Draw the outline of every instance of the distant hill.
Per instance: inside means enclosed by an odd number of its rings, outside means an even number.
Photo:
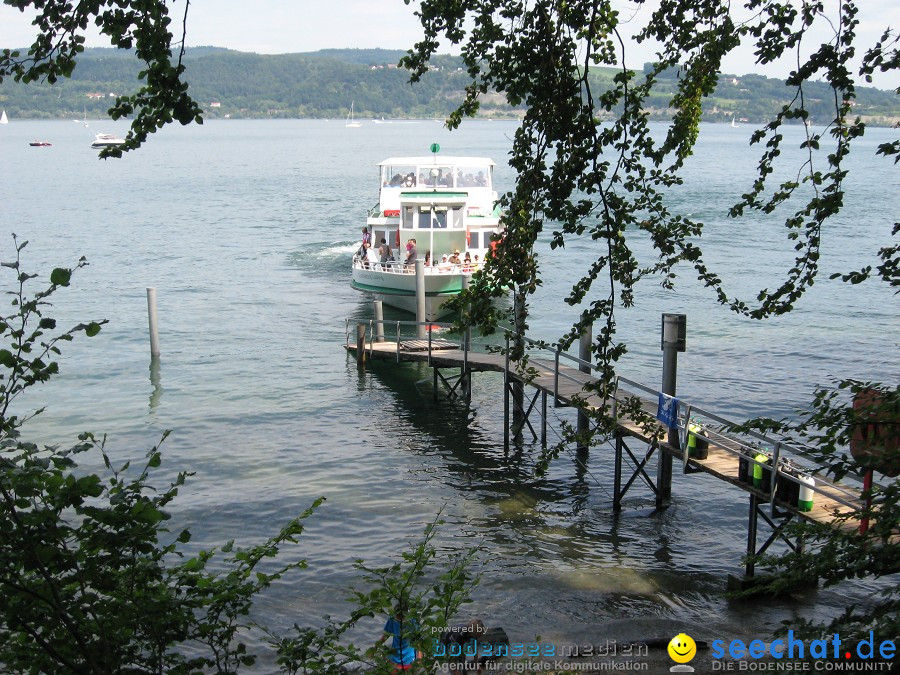
[[[430,71],[415,86],[408,84],[408,74],[395,66],[405,52],[398,50],[368,49],[331,49],[308,53],[262,55],[212,47],[197,47],[186,50],[185,61],[191,94],[200,102],[208,119],[220,117],[273,118],[340,118],[346,116],[352,100],[358,118],[440,118],[446,116],[461,99],[467,80],[460,57],[437,56]],[[53,85],[22,85],[9,81],[0,84],[0,104],[13,118],[104,118],[113,95],[132,92],[140,85],[135,78],[142,65],[132,54],[111,48],[86,49],[71,78]],[[772,117],[792,95],[781,80],[755,75],[722,75],[716,94],[705,103],[705,118],[710,121],[738,120],[756,124]],[[870,122],[886,124],[900,119],[900,102],[896,93],[860,87],[856,111]],[[647,106],[651,118],[666,119],[667,106],[678,73],[673,70],[660,79],[660,90]],[[829,91],[824,84],[809,83],[806,96],[814,122],[828,120]],[[480,113],[487,117],[520,117],[522,111],[507,106],[500,94],[485,96]],[[610,86],[615,69],[598,69],[592,73],[592,83],[600,89]]]

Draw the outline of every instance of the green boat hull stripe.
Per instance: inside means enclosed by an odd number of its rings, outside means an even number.
[[[415,296],[415,291],[388,288],[380,286],[376,286],[360,283],[354,280],[352,283],[352,287],[358,290],[367,291],[377,293],[384,295]],[[449,291],[431,292],[427,292],[425,296],[432,297],[459,295],[459,290],[447,290]]]

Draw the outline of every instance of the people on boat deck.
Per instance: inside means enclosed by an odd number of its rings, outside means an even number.
[[[360,247],[359,251],[355,257],[360,263],[362,267],[368,269],[373,265],[379,262],[377,253],[372,248],[370,243],[366,242]]]
[[[393,260],[393,257],[390,246],[387,243],[384,237],[381,240],[380,245],[378,249],[379,261],[383,265],[388,262]]]
[[[461,261],[459,257],[460,252],[457,248],[449,257],[449,262],[453,265],[460,265]]]
[[[472,270],[473,272],[479,270],[481,265],[478,254],[475,254],[474,259],[472,265]]]
[[[417,257],[416,240],[412,238],[408,240],[406,247],[407,251],[407,256],[404,263],[408,266],[410,265],[414,265]]]
[[[439,272],[448,272],[452,269],[452,264],[450,263],[446,254],[443,254],[441,261],[437,265]]]
[[[431,250],[427,251],[426,252],[424,260],[424,266],[427,267],[431,267]]]
[[[472,268],[472,262],[470,252],[466,251],[464,255],[463,262],[463,272],[470,272]]]
[[[364,245],[366,252],[366,260],[367,266],[373,268],[379,261],[379,257],[375,249],[373,249],[369,243]]]
[[[371,235],[369,232],[367,227],[362,227],[362,239],[361,244],[359,248],[356,253],[357,258],[366,258],[366,249],[365,249],[367,242],[371,247]]]

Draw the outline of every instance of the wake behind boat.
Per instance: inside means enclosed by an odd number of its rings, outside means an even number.
[[[443,305],[462,290],[464,280],[480,268],[491,245],[491,236],[499,232],[500,220],[496,192],[493,188],[493,160],[482,157],[429,157],[392,157],[380,162],[380,202],[367,214],[366,229],[371,238],[371,247],[361,247],[352,260],[352,286],[359,290],[371,292],[386,304],[412,312],[416,310],[416,280],[414,259],[424,260],[425,319],[430,322],[448,313]],[[387,261],[379,251],[383,239],[390,253]]]
[[[92,142],[91,147],[97,149],[121,145],[125,143],[125,140],[112,134],[99,133],[95,135],[95,140]]]

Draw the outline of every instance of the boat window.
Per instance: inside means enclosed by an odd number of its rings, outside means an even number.
[[[395,166],[382,166],[382,187],[414,187],[416,184],[416,167],[411,165],[397,165]]]
[[[479,166],[460,166],[457,170],[457,187],[491,187],[491,171],[489,165],[481,165]]]
[[[451,221],[451,228],[460,228],[464,227],[464,212],[462,206],[456,206],[452,208]]]
[[[402,224],[404,228],[411,229],[413,226],[415,214],[415,209],[411,206],[403,206],[402,220]]]
[[[454,185],[452,168],[448,166],[426,166],[420,167],[418,176],[419,182],[419,187],[453,187]]]
[[[447,228],[447,207],[434,207],[434,228]]]
[[[448,207],[444,206],[421,206],[416,213],[416,226],[418,229],[447,228],[448,222],[447,223]]]

